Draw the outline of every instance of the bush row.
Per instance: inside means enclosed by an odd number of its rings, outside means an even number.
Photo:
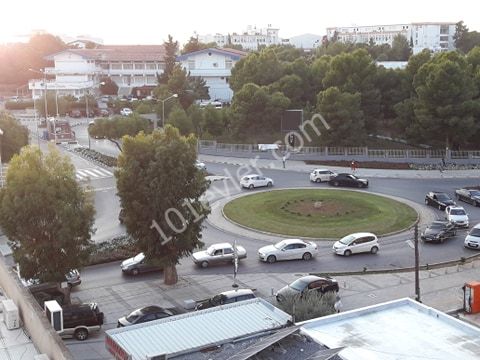
[[[91,252],[89,262],[84,265],[88,266],[122,260],[135,256],[138,252],[131,237],[127,235],[121,235],[110,240],[96,244],[92,244],[91,248]]]
[[[91,149],[80,147],[74,149],[75,151],[84,157],[85,157],[91,160],[99,162],[106,166],[111,167],[116,167],[117,163],[117,158],[103,154],[92,149]]]

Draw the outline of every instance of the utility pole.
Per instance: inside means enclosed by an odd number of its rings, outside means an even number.
[[[415,262],[415,300],[419,302],[421,302],[420,295],[419,264],[419,259],[418,238],[418,223],[416,223],[414,229],[414,242]]]

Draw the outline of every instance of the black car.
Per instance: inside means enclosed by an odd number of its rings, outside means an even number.
[[[118,320],[117,327],[123,327],[141,323],[143,323],[172,316],[182,313],[182,311],[178,309],[174,308],[164,308],[157,306],[147,306],[134,311],[128,315],[123,317]]]
[[[458,189],[455,191],[455,195],[458,200],[466,202],[471,204],[474,206],[480,206],[480,190],[471,188],[461,188],[463,189]]]
[[[279,303],[290,297],[300,294],[302,295],[308,292],[313,291],[323,294],[331,292],[339,292],[339,286],[337,280],[327,277],[321,277],[313,275],[308,275],[300,278],[288,285],[279,290],[276,294],[276,298]]]
[[[456,229],[454,224],[450,222],[446,221],[434,221],[427,227],[421,235],[421,239],[427,242],[438,242],[443,243],[446,239],[454,237],[456,234]]]
[[[366,179],[359,178],[356,176],[352,174],[345,173],[341,173],[336,176],[330,178],[329,183],[331,185],[336,187],[339,186],[356,187],[360,188],[364,188],[368,187],[368,180]]]
[[[428,205],[438,208],[440,210],[445,210],[447,206],[457,205],[456,204],[452,199],[451,199],[449,195],[443,192],[439,192],[433,191],[427,194],[425,198],[425,204]]]
[[[63,330],[58,334],[62,337],[73,337],[79,340],[86,340],[91,332],[99,331],[104,322],[104,314],[99,309],[97,303],[87,303],[85,304],[79,304],[62,306],[63,320]]]

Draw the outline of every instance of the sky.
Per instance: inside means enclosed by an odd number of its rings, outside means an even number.
[[[146,0],[83,0],[79,1],[59,0],[6,0],[1,3],[0,43],[24,41],[31,32],[37,30],[45,30],[53,34],[70,36],[85,35],[103,39],[104,44],[162,44],[170,34],[181,43],[186,42],[195,32],[200,35],[219,33],[225,34],[244,31],[249,24],[261,29],[269,24],[280,29],[279,34],[282,39],[306,33],[325,35],[326,27],[337,26],[372,25],[443,21],[456,22],[463,20],[470,30],[480,31],[480,2],[473,0],[439,1],[423,0],[403,0],[399,2],[374,0],[340,0],[335,1],[307,0],[286,1],[278,0],[236,0],[204,1],[186,0],[178,1]]]

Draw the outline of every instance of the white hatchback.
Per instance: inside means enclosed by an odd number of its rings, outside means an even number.
[[[133,111],[129,108],[123,108],[122,110],[121,108],[120,114],[124,116],[128,116],[133,114]]]
[[[282,260],[296,260],[294,259],[310,260],[318,254],[318,249],[316,244],[310,241],[306,241],[299,239],[285,239],[273,245],[269,245],[261,248],[258,251],[259,260],[270,263]]]
[[[363,232],[365,233],[355,233],[344,237],[338,241],[333,245],[333,251],[338,255],[350,256],[352,254],[356,253],[369,252],[373,254],[377,253],[379,249],[378,239],[375,234],[371,233]]]
[[[476,249],[480,249],[480,223],[479,223],[472,228],[466,237],[464,242],[464,246],[467,248]]]
[[[240,181],[240,185],[244,188],[252,189],[258,187],[269,187],[273,186],[273,180],[270,178],[262,176],[255,174],[251,174],[253,175],[247,175],[243,177]]]
[[[337,174],[327,169],[314,169],[310,174],[310,181],[318,183],[322,182],[326,182],[330,181],[331,178],[337,176]]]
[[[455,206],[447,206],[445,210],[447,220],[454,224],[455,226],[460,227],[464,227],[468,228],[469,226],[469,219],[468,215],[463,207]]]

